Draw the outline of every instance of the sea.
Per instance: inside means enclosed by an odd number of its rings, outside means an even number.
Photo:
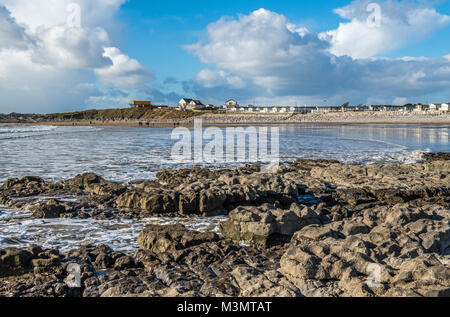
[[[183,168],[198,165],[213,168],[237,167],[249,162],[215,162],[201,163],[193,161],[180,162],[173,159],[173,147],[180,139],[176,138],[180,131],[172,128],[151,127],[47,126],[10,126],[0,126],[0,184],[11,177],[39,176],[48,181],[56,181],[68,179],[85,172],[93,172],[110,181],[133,182],[154,179],[158,171],[167,168]],[[274,127],[278,136],[280,162],[291,162],[298,158],[337,160],[351,164],[380,164],[403,163],[410,164],[420,161],[423,152],[450,152],[449,136],[450,125],[385,125],[379,124],[367,125],[354,125],[305,124],[301,125],[282,125],[268,128],[269,132]],[[183,219],[179,218],[153,218],[137,220],[114,220],[30,219],[29,213],[0,206],[0,248],[11,247],[23,248],[33,244],[68,251],[84,244],[108,244],[116,250],[131,253],[137,249],[136,236],[149,223],[167,224],[172,223],[183,223],[194,230],[217,231],[219,224],[227,219],[222,217]],[[225,136],[227,127],[218,127]]]

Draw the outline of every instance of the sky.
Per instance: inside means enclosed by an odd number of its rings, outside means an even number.
[[[133,99],[150,100],[154,103],[175,106],[182,97],[199,99],[206,103],[220,105],[232,97],[242,105],[251,104],[262,106],[285,105],[340,105],[346,102],[353,104],[392,104],[450,102],[450,1],[407,1],[341,0],[293,1],[245,0],[239,1],[193,0],[189,1],[99,0],[0,0],[0,112],[44,113],[124,107]]]

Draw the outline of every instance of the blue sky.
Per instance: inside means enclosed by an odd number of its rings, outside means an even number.
[[[354,103],[393,103],[450,101],[450,1],[350,0],[316,1],[213,1],[195,0],[189,1],[99,0],[94,2],[86,0],[68,0],[31,2],[27,0],[4,0],[0,7],[0,72],[0,112],[48,112],[125,106],[132,99],[150,99],[157,103],[175,105],[180,97],[194,97],[217,105],[232,97],[243,103],[256,103],[260,105],[287,104],[340,104],[347,101]],[[80,25],[72,25],[66,21],[73,12],[67,7],[74,3],[80,7]],[[375,3],[381,12],[377,17],[367,8]],[[375,27],[367,20],[371,15],[379,22]]]
[[[170,1],[156,1],[132,0],[123,5],[119,13],[119,18],[123,25],[122,38],[123,47],[130,56],[137,59],[156,73],[158,81],[162,82],[168,77],[174,77],[180,80],[188,80],[194,77],[204,66],[196,57],[186,52],[183,46],[194,43],[205,36],[205,29],[209,24],[218,20],[224,16],[231,16],[235,17],[240,14],[246,15],[257,9],[262,8],[285,15],[293,23],[304,26],[318,33],[335,28],[344,20],[332,11],[348,4],[348,0],[288,1],[258,0],[234,1],[200,0],[184,1],[180,0]],[[389,57],[416,56],[439,57],[450,53],[450,25],[431,34],[424,40],[383,55]],[[450,15],[450,1],[439,1],[434,6],[440,13]]]

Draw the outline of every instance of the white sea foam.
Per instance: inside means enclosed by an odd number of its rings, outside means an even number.
[[[49,131],[54,130],[58,127],[56,126],[51,126],[42,125],[38,126],[0,126],[0,133],[19,133],[34,132]]]
[[[163,225],[181,223],[191,230],[202,231],[213,231],[217,232],[219,224],[227,220],[225,217],[196,218],[173,218],[159,217],[137,220],[98,220],[88,219],[84,220],[72,219],[30,219],[30,213],[11,210],[0,212],[0,248],[12,247],[21,248],[25,248],[34,244],[38,245],[44,248],[57,248],[62,252],[66,252],[77,248],[84,245],[92,244],[96,245],[103,244],[107,245],[117,251],[133,254],[138,248],[137,242],[137,237],[147,224],[159,224]]]

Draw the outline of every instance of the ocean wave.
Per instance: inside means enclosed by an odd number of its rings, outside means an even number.
[[[22,133],[45,132],[54,130],[58,128],[57,126],[2,126],[4,127],[0,127],[0,134],[7,134]]]

